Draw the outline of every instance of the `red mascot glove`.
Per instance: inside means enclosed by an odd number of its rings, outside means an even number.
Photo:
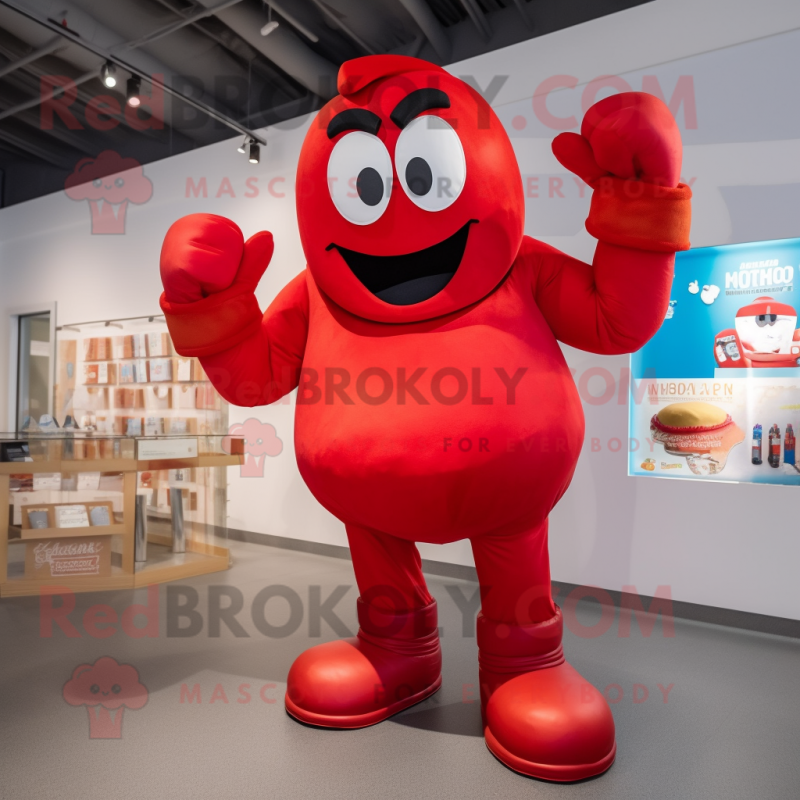
[[[562,133],[553,140],[552,149],[559,162],[595,189],[586,228],[597,240],[626,247],[662,252],[671,252],[688,249],[691,218],[689,186],[679,183],[682,151],[680,133],[671,113],[663,101],[647,93],[629,92],[607,97],[591,107],[583,119],[580,134]]]
[[[161,302],[176,351],[183,356],[202,356],[214,354],[230,348],[252,335],[260,328],[262,316],[254,292],[271,259],[274,248],[272,233],[258,232],[245,243],[240,229],[231,221],[219,216],[206,214],[194,214],[182,218],[170,227],[162,247],[160,266],[162,281],[165,288]]]

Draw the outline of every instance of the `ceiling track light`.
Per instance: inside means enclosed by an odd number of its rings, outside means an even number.
[[[260,159],[260,148],[259,144],[255,142],[251,142],[248,147],[249,154],[248,159],[251,164],[258,164]]]
[[[141,105],[141,79],[137,76],[133,75],[127,80],[126,101],[129,106],[135,108]]]
[[[253,141],[249,137],[245,136],[241,144],[238,146],[237,151],[242,154],[245,154],[247,151],[247,146]]]
[[[272,9],[271,5],[267,4],[268,10],[268,20],[266,24],[261,28],[260,32],[262,36],[267,36],[279,27],[279,22],[272,19]]]
[[[101,70],[101,77],[102,81],[107,88],[112,88],[116,86],[117,82],[115,65],[110,62],[106,62]]]

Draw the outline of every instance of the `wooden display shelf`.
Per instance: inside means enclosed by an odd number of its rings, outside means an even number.
[[[200,384],[211,383],[206,379],[191,379],[193,380],[183,381],[172,380],[166,381],[153,381],[139,382],[135,381],[124,383],[80,383],[79,386],[90,388],[131,388],[149,386],[186,386]],[[126,361],[151,360],[154,358],[162,358],[160,357],[147,357],[142,359],[126,359]],[[111,363],[109,362],[82,362],[85,363]],[[107,410],[105,409],[95,409],[98,410]]]
[[[123,535],[128,531],[124,523],[115,523],[110,525],[98,526],[85,526],[73,528],[37,528],[23,529],[18,526],[9,526],[9,533],[14,534],[14,538],[9,538],[10,543],[40,539],[44,539],[115,535]]]
[[[59,463],[61,472],[71,473],[82,472],[124,472],[134,470],[136,463],[134,459],[115,459],[62,459]]]
[[[186,546],[187,552],[208,556],[223,558],[228,558],[229,554],[228,548],[223,547],[187,538]],[[171,549],[172,543],[171,535],[166,535],[155,533],[148,533],[148,544],[153,544]]]
[[[228,570],[230,563],[230,551],[216,543],[222,540],[204,534],[214,529],[202,523],[186,521],[186,553],[172,554],[169,520],[155,524],[148,538],[151,548],[149,561],[142,565],[135,564],[134,525],[137,490],[140,472],[173,469],[196,469],[237,466],[243,463],[244,455],[206,452],[193,457],[143,459],[117,458],[70,459],[59,457],[48,461],[46,455],[31,462],[0,462],[0,593],[0,597],[42,594],[52,587],[62,587],[74,592],[87,592],[129,589]],[[93,472],[122,474],[122,484],[118,491],[122,499],[122,514],[117,513],[111,525],[36,529],[9,524],[8,510],[11,505],[10,476],[47,473],[74,473]],[[112,565],[109,575],[64,575],[57,577],[26,577],[19,572],[19,543],[27,543],[28,549],[36,546],[36,540],[92,537],[113,536],[112,552],[121,556],[121,561]],[[193,434],[183,438],[197,438],[201,447],[203,434]],[[9,577],[9,550],[13,553],[11,573]]]
[[[89,460],[77,459],[71,459],[39,460],[31,462],[0,462],[0,475],[54,473],[103,472],[109,473],[130,472],[137,470],[137,463],[135,459],[93,459]]]
[[[97,472],[111,473],[168,469],[184,469],[194,467],[239,466],[243,461],[243,455],[211,454],[201,454],[195,457],[172,459],[158,459],[146,460],[124,459],[60,460],[24,462],[0,462],[0,475],[22,474]]]
[[[159,548],[161,552],[154,553],[148,552],[148,562],[144,564],[137,564],[133,583],[137,588],[155,583],[162,583],[227,570],[230,565],[229,551],[225,548],[217,547],[219,554],[211,555],[195,552],[187,540],[187,552],[182,554],[173,554],[169,546],[163,545]],[[159,546],[148,536],[149,549]]]
[[[9,577],[4,583],[0,583],[0,597],[24,596],[38,594],[51,587],[63,587],[76,593],[137,588],[228,570],[230,566],[230,555],[226,548],[210,546],[216,553],[210,555],[189,549],[187,541],[187,553],[174,554],[164,545],[162,553],[150,553],[148,562],[142,565],[137,564],[134,574],[125,572],[120,566],[112,566],[111,575],[106,577],[86,576],[33,579],[20,576]],[[156,543],[152,543],[150,547],[157,547]]]
[[[40,579],[34,579],[22,577],[8,577],[0,586],[0,597],[26,596],[40,594],[52,587],[63,587],[77,593],[135,588],[134,575],[125,572],[121,567],[112,566],[110,575],[106,577],[91,576],[63,577]]]
[[[62,587],[77,593],[112,590],[141,588],[152,584],[163,583],[227,570],[230,566],[230,557],[228,548],[210,545],[191,546],[193,542],[187,542],[187,553],[173,554],[169,546],[161,545],[161,552],[150,552],[148,562],[141,565],[137,564],[133,574],[128,573],[118,566],[112,566],[110,577],[85,576],[32,579],[21,576],[8,578],[4,583],[0,583],[0,597],[24,596],[38,594],[51,587]],[[149,548],[158,547],[163,537],[148,537]]]
[[[199,454],[198,456],[181,458],[165,459],[140,460],[136,462],[138,471],[151,471],[169,469],[181,469],[230,466],[238,466],[242,464],[244,456],[236,454],[232,455],[224,454]]]

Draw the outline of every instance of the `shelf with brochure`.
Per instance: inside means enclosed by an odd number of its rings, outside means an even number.
[[[225,516],[218,493],[201,491],[209,484],[203,474],[242,464],[243,439],[220,435],[141,437],[116,436],[82,431],[53,433],[0,434],[0,505],[9,509],[0,516],[0,596],[37,594],[49,586],[62,586],[78,591],[130,588],[228,569],[230,561],[225,528],[215,523]],[[166,514],[152,495],[165,491]]]
[[[211,385],[198,359],[182,357],[175,353],[164,317],[155,316],[62,325],[57,330],[54,416],[60,421],[71,415],[81,429],[116,435],[147,436],[182,434],[201,435],[226,434],[228,422],[228,406]]]
[[[54,416],[60,424],[70,415],[80,429],[110,436],[222,436],[228,432],[228,406],[211,384],[198,359],[182,357],[176,354],[163,316],[152,316],[61,325],[57,328]],[[196,485],[186,485],[189,522],[196,516],[198,506],[205,507],[214,524],[224,526],[227,477],[223,469],[203,469],[197,475]],[[162,482],[150,495],[149,513],[163,517],[171,515],[169,495]],[[208,461],[205,466],[216,466]],[[171,468],[180,469],[180,463]]]

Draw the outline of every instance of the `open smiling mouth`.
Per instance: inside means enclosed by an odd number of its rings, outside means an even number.
[[[332,243],[325,250],[336,248],[354,274],[368,290],[382,300],[393,305],[412,305],[429,299],[443,290],[455,274],[461,262],[466,246],[470,225],[479,221],[472,219],[447,239],[422,250],[406,254],[384,256],[370,255],[351,250]]]

